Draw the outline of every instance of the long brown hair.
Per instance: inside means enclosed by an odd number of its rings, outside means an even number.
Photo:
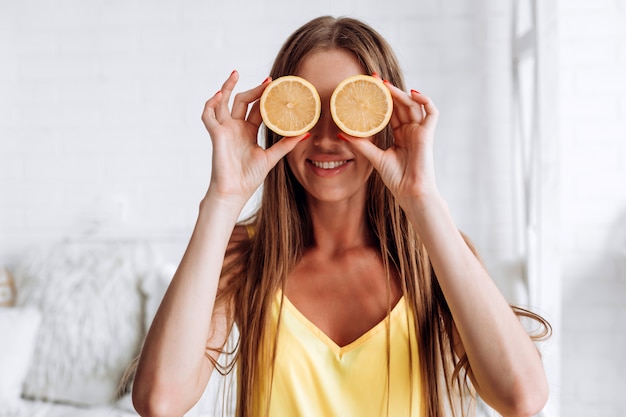
[[[312,227],[303,190],[283,158],[269,173],[264,183],[261,204],[252,221],[255,232],[253,237],[243,241],[228,252],[223,274],[230,277],[218,296],[218,302],[225,302],[233,306],[234,320],[240,335],[235,359],[237,363],[237,417],[248,417],[264,411],[253,409],[253,391],[261,389],[269,394],[271,382],[271,369],[264,369],[261,364],[272,363],[275,342],[267,336],[272,333],[268,323],[271,302],[311,241]],[[456,358],[453,347],[453,323],[450,311],[433,271],[425,248],[406,216],[375,170],[368,181],[367,209],[369,226],[377,242],[388,277],[399,276],[401,289],[414,320],[418,352],[422,404],[426,417],[441,417],[445,410],[459,408],[456,400],[460,399],[461,414],[466,414],[462,399],[473,393],[466,376],[470,365],[466,358]],[[312,52],[330,48],[344,48],[356,56],[367,73],[376,73],[404,91],[405,87],[396,57],[388,43],[372,28],[357,19],[324,16],[306,23],[289,37],[280,50],[270,74],[273,78],[296,73],[302,60]],[[393,145],[392,129],[388,127],[373,139],[382,150]],[[282,138],[266,128],[266,146],[270,146]]]

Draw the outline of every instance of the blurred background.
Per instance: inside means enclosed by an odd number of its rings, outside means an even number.
[[[12,267],[29,247],[65,239],[142,240],[163,244],[166,258],[177,262],[194,224],[210,175],[211,142],[200,120],[205,100],[215,93],[233,69],[240,71],[239,91],[253,87],[265,79],[282,41],[299,26],[319,14],[346,15],[362,19],[383,34],[396,50],[409,86],[431,96],[441,113],[436,141],[437,179],[459,225],[474,241],[508,299],[543,314],[554,325],[554,338],[541,345],[553,392],[544,416],[626,416],[626,405],[620,399],[626,391],[626,364],[621,360],[626,349],[626,49],[626,0],[493,0],[333,1],[237,0],[220,2],[204,0],[0,0],[0,266]]]

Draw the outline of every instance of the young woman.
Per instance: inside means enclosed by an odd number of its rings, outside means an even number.
[[[503,416],[532,416],[543,408],[548,396],[547,384],[539,352],[518,319],[518,315],[531,316],[547,326],[540,317],[508,306],[464,236],[458,231],[434,179],[433,144],[438,112],[431,99],[413,89],[406,94],[396,58],[384,39],[364,23],[348,18],[321,17],[302,26],[284,43],[268,79],[254,89],[235,95],[231,109],[227,106],[239,76],[234,70],[217,94],[207,101],[202,118],[213,144],[212,176],[189,245],[146,338],[136,374],[133,391],[134,404],[142,416],[181,416],[199,400],[234,324],[240,333],[235,359],[237,372],[237,416],[422,416],[465,415],[474,391]],[[257,146],[257,133],[261,123],[258,100],[271,79],[290,74],[299,75],[314,84],[322,99],[322,115],[312,131],[299,137],[282,138],[266,129],[267,146]],[[329,112],[329,97],[341,80],[356,74],[374,74],[384,80],[394,99],[394,112],[389,127],[372,138],[354,138],[338,130]],[[262,183],[263,197],[257,213],[247,224],[236,224],[245,203]]]

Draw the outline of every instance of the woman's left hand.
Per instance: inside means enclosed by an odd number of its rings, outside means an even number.
[[[435,177],[433,150],[434,133],[438,117],[438,110],[429,98],[414,90],[408,94],[387,82],[384,82],[393,97],[394,109],[390,122],[394,137],[394,145],[384,151],[370,141],[341,134],[356,150],[364,155],[378,172],[386,185],[403,207],[411,201],[422,201],[430,196],[438,195]]]

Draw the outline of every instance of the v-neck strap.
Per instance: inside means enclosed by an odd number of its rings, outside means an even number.
[[[324,344],[340,359],[346,354],[358,348],[366,343],[371,339],[379,335],[386,338],[384,331],[386,326],[399,314],[406,313],[404,297],[401,297],[391,310],[389,315],[369,329],[352,342],[342,346],[338,345],[334,340],[318,327],[309,319],[283,294],[279,291],[277,295],[279,304],[282,296],[284,308],[286,309],[282,310],[292,315],[297,321],[296,325],[299,325],[316,337],[320,342]]]

